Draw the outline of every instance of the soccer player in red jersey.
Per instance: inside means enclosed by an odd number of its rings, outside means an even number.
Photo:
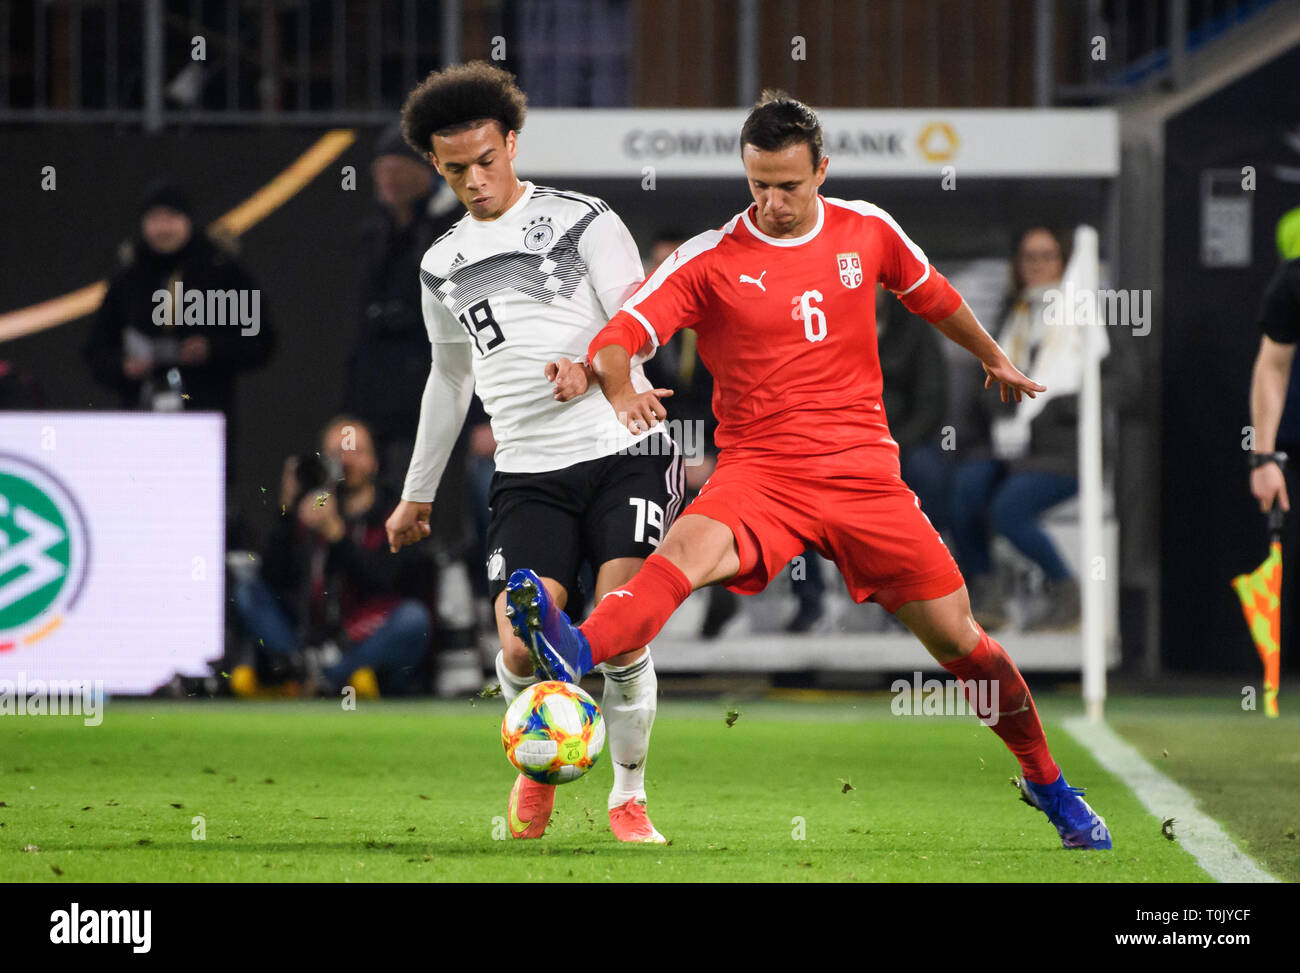
[[[638,290],[589,345],[590,370],[617,414],[635,433],[665,420],[667,390],[635,391],[628,370],[682,328],[695,328],[699,356],[714,378],[719,460],[715,472],[632,580],[608,594],[581,626],[573,626],[527,569],[515,572],[507,587],[510,619],[544,675],[575,680],[600,661],[648,643],[694,589],[719,582],[742,594],[760,592],[791,558],[811,546],[838,566],[855,601],[874,600],[899,618],[943,667],[962,681],[972,705],[1021,763],[1021,797],[1047,814],[1066,847],[1110,848],[1110,832],[1054,762],[1027,686],[1009,655],[973,619],[962,574],[900,475],[898,448],[884,414],[874,315],[874,285],[880,281],[912,311],[978,358],[1005,402],[1046,390],[1016,369],[960,296],[884,209],[868,203],[820,196],[827,169],[819,120],[810,108],[778,92],[765,94],[741,130],[742,159],[754,203],[721,228],[698,235],[680,247]]]

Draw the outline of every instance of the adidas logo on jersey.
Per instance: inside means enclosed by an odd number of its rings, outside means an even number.
[[[465,262],[467,258],[461,253],[457,252],[455,257],[451,263],[449,268],[449,272],[453,270],[461,264]]]

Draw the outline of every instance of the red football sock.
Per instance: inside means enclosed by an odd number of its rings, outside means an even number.
[[[671,615],[692,592],[692,585],[685,575],[668,559],[657,553],[648,558],[635,576],[627,583],[606,595],[587,619],[579,627],[590,645],[593,662],[597,663],[647,645],[661,629]]]
[[[944,664],[944,668],[962,681],[968,699],[978,715],[1003,741],[1020,762],[1024,776],[1034,784],[1051,784],[1060,776],[1060,769],[1051,757],[1043,728],[1027,686],[1014,663],[1002,647],[981,629],[981,639],[974,651],[964,658]]]

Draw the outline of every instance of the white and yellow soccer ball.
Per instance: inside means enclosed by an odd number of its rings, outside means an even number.
[[[537,782],[555,785],[578,779],[594,766],[604,747],[606,729],[600,709],[590,695],[576,685],[558,681],[549,681],[531,685],[508,706],[502,725],[502,742],[509,761],[519,771]]]

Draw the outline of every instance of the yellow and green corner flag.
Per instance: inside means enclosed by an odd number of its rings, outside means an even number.
[[[1281,509],[1275,507],[1269,518],[1271,538],[1268,556],[1260,566],[1250,573],[1237,576],[1231,582],[1241,601],[1244,615],[1264,667],[1264,709],[1267,717],[1278,717],[1277,699],[1280,675],[1280,619],[1282,564],[1280,531],[1281,525]]]

